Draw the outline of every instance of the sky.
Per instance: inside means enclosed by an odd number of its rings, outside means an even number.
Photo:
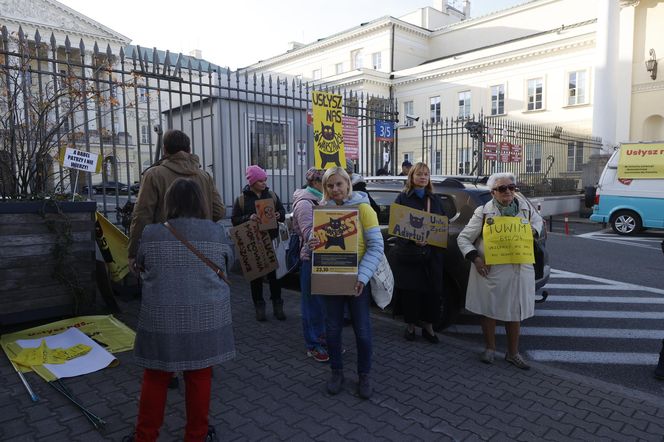
[[[110,2],[98,0],[58,0],[69,7],[130,38],[133,44],[187,54],[194,49],[200,49],[204,59],[223,67],[229,67],[234,70],[285,52],[290,41],[309,43],[386,15],[398,17],[422,7],[434,5],[432,0],[338,0],[331,2],[316,0],[191,0],[187,1],[163,0],[114,0]],[[471,0],[471,16],[476,17],[517,4],[523,3],[527,0]]]

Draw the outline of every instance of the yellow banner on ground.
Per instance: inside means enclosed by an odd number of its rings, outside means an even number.
[[[81,316],[63,320],[48,324],[0,336],[0,344],[8,357],[13,358],[17,354],[15,346],[10,352],[9,346],[13,346],[15,342],[19,340],[33,339],[60,334],[72,326],[78,329],[110,353],[115,353],[132,350],[134,346],[135,332],[123,323],[111,315],[97,315],[93,316]],[[29,372],[31,368],[20,366],[21,372]]]
[[[342,95],[318,91],[312,91],[313,126],[314,136],[314,164],[317,169],[327,169],[335,166],[346,167],[346,160],[344,147],[342,119],[343,109],[342,110],[343,100]]]
[[[128,237],[100,213],[96,212],[95,236],[97,244],[108,269],[112,281],[120,281],[129,273],[128,256]]]
[[[483,232],[484,252],[486,265],[507,264],[530,264],[534,263],[533,233],[529,221],[525,218],[505,216],[499,216],[495,217],[487,217],[484,223]]]
[[[664,178],[664,143],[650,143],[646,144],[638,143],[633,144],[622,144],[620,149],[618,165],[618,178],[645,179]]]

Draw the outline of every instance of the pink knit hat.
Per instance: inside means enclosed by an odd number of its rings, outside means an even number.
[[[267,179],[267,175],[265,171],[260,166],[256,165],[250,165],[246,170],[246,177],[247,181],[250,186],[254,184],[255,182],[265,180]]]

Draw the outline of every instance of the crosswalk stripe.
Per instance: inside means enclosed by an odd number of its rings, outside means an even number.
[[[606,284],[610,286],[619,286],[624,290],[646,291],[647,292],[659,294],[664,294],[664,289],[637,285],[614,280],[586,275],[560,270],[552,270],[552,275],[556,277],[574,277],[593,282]],[[547,283],[546,288],[553,288],[554,284],[548,285]],[[558,288],[569,288],[566,286],[561,287],[555,287]]]
[[[604,242],[609,242],[615,244],[619,244],[636,247],[651,249],[655,250],[659,249],[658,244],[659,240],[647,238],[628,238],[607,234],[598,234],[595,232],[591,232],[585,234],[577,235],[577,237],[582,238],[596,240]]]
[[[635,290],[633,285],[629,284],[617,284],[613,285],[599,284],[554,284],[546,284],[546,289],[553,289],[576,290],[580,289],[587,290],[604,290],[608,291],[629,290]],[[655,293],[658,293],[662,290],[658,289],[654,289]],[[649,291],[647,287],[642,291]]]
[[[565,296],[553,294],[547,298],[546,303],[557,302],[591,303],[630,304],[664,304],[664,298],[646,297],[622,297],[618,296],[614,297],[596,296]]]
[[[521,327],[520,332],[521,336],[567,337],[584,338],[606,338],[629,339],[655,339],[659,340],[664,339],[664,330],[615,329],[597,328],[581,328],[559,327]],[[463,334],[482,334],[481,326],[471,325],[457,325],[446,329],[451,332]],[[504,335],[506,330],[497,326],[495,334]]]
[[[548,362],[594,363],[599,364],[645,365],[654,366],[658,363],[659,356],[657,353],[603,352],[573,351],[547,350],[531,350],[526,352],[527,357],[533,361]]]
[[[542,317],[591,318],[606,318],[629,319],[664,319],[664,312],[625,311],[605,311],[583,310],[560,310],[538,309],[535,316]]]

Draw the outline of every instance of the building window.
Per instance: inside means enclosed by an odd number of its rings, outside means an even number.
[[[567,171],[572,172],[581,171],[583,166],[583,142],[579,141],[575,142],[568,142],[567,161]]]
[[[471,163],[470,159],[472,158],[472,152],[470,152],[468,148],[457,149],[458,167],[458,175],[467,175],[471,173]]]
[[[290,169],[290,161],[288,149],[289,143],[289,127],[288,123],[282,122],[250,120],[250,132],[249,136],[250,142],[250,164],[260,165],[263,169],[270,171],[285,171]]]
[[[538,110],[543,109],[543,78],[537,78],[528,80],[528,91],[527,93],[528,97],[528,101],[527,110]]]
[[[441,173],[442,165],[442,152],[440,151],[435,151],[434,154],[434,161],[432,174],[439,174]]]
[[[408,161],[412,163],[413,159],[413,153],[411,152],[404,152],[403,155],[403,161]],[[398,166],[400,166],[399,164]]]
[[[319,80],[322,78],[322,74],[321,69],[316,69],[312,71],[312,79],[315,80]]]
[[[471,92],[469,91],[458,92],[458,110],[459,108],[458,114],[459,118],[465,119],[470,117],[471,103]]]
[[[525,147],[526,167],[526,173],[538,173],[542,171],[542,145],[538,143],[526,143]]]
[[[440,102],[440,96],[435,96],[437,97],[431,97],[430,100],[430,122],[434,123],[439,122],[440,122],[441,113]]]
[[[138,90],[138,99],[140,103],[144,103],[147,102],[148,97],[148,93],[146,88],[140,87]]]
[[[144,144],[145,144],[149,143],[149,126],[147,125],[142,125],[141,128],[141,143]]]
[[[343,63],[337,63],[335,66],[335,72],[337,75],[342,73],[344,72]]]
[[[372,61],[373,69],[378,70],[380,70],[382,65],[381,64],[381,52],[377,52],[372,54]]]
[[[363,66],[362,52],[361,48],[356,50],[351,51],[351,68],[352,70],[361,69]]]
[[[504,104],[504,85],[499,85],[491,86],[491,115],[501,115],[505,113]]]
[[[411,127],[415,125],[415,121],[407,116],[411,115],[410,116],[414,115],[414,102],[412,101],[405,101],[403,104],[403,116],[404,126]]]
[[[581,71],[576,71],[568,73],[568,83],[567,98],[568,96],[567,104],[572,105],[585,104],[587,101],[587,72],[583,70]]]

